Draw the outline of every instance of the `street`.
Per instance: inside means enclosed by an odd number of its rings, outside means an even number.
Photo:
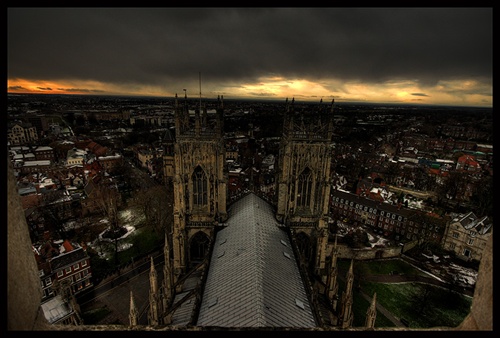
[[[123,269],[116,274],[110,276],[96,286],[84,293],[75,295],[82,314],[89,311],[102,308],[107,308],[111,313],[98,323],[84,323],[87,324],[116,324],[129,325],[130,297],[130,291],[132,291],[134,299],[135,305],[139,312],[139,325],[148,325],[147,313],[149,302],[149,292],[150,288],[149,273],[151,265],[149,256]],[[163,272],[164,257],[163,253],[157,252],[153,258],[158,277],[158,283],[160,284],[163,278]]]

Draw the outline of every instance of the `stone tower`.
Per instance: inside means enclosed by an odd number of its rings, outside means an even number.
[[[174,178],[173,182],[174,196],[174,221],[172,241],[173,245],[174,284],[189,266],[200,262],[205,258],[214,235],[214,228],[220,222],[227,220],[226,201],[228,176],[225,167],[225,146],[223,140],[223,102],[222,97],[218,97],[215,112],[208,113],[206,106],[202,108],[200,99],[200,106],[193,110],[188,107],[187,95],[185,95],[183,104],[179,103],[176,94],[175,101],[175,119],[176,139],[174,149]]]
[[[333,131],[333,100],[330,108],[320,103],[316,108],[296,108],[293,98],[291,104],[287,101],[283,124],[283,130],[280,147],[277,182],[278,186],[277,205],[277,219],[290,227],[298,244],[302,259],[314,273],[326,282],[327,276],[325,265],[327,253],[328,236],[327,217],[329,207],[330,185],[330,172],[332,153],[331,142]]]

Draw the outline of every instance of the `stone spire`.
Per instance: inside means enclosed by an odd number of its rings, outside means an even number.
[[[169,239],[167,233],[165,233],[165,238],[164,253],[165,261],[163,269],[164,276],[163,281],[163,307],[166,311],[170,307],[173,297],[173,275],[172,264],[170,256],[170,248]]]
[[[352,293],[353,283],[354,283],[353,264],[353,259],[351,259],[351,262],[350,267],[346,276],[347,286],[346,285],[346,290],[348,293]]]
[[[331,252],[331,258],[330,271],[327,282],[327,286],[326,290],[327,292],[327,296],[332,305],[333,310],[335,311],[337,306],[338,296],[338,289],[337,278],[338,276],[337,261],[339,250],[337,246],[337,235],[335,235],[335,240],[334,245]]]
[[[157,273],[154,265],[154,261],[152,255],[150,258],[151,265],[150,266],[150,275],[149,273],[150,278],[150,282],[151,292],[156,294],[158,292]]]
[[[348,328],[352,326],[353,318],[352,306],[353,304],[353,296],[352,291],[354,278],[353,269],[353,260],[351,260],[351,264],[348,272],[346,276],[346,289],[342,296],[342,305],[340,317],[340,324],[342,328]]]
[[[130,291],[130,306],[129,319],[130,327],[133,327],[138,325],[138,321],[139,315],[137,308],[136,308],[132,291]]]
[[[148,319],[149,325],[156,325],[160,324],[160,318],[159,314],[162,313],[161,308],[161,303],[159,300],[159,294],[157,278],[157,273],[154,264],[153,258],[151,255],[151,265],[149,277],[150,277],[150,287],[149,298],[150,306],[148,315]]]
[[[376,317],[377,313],[376,306],[376,291],[373,296],[371,304],[366,313],[365,327],[369,329],[373,329],[375,325]]]

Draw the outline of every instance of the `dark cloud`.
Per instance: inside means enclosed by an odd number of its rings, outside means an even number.
[[[376,83],[394,79],[411,79],[423,84],[434,84],[443,79],[471,78],[492,83],[492,8],[209,8],[43,8],[8,8],[8,34],[7,49],[9,78],[52,79],[83,79],[110,82],[153,85],[180,82],[179,89],[187,79],[197,80],[199,72],[212,82],[239,81],[253,81],[260,76],[305,77],[318,80],[330,78],[346,81],[364,81]]]
[[[8,86],[8,90],[11,91],[18,91],[25,90],[27,89],[22,86]]]
[[[96,90],[81,88],[58,88],[56,89],[63,92],[74,93],[92,93],[96,94],[103,93],[103,91],[101,90]]]

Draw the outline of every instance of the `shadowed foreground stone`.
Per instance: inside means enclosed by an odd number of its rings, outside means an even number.
[[[492,250],[493,234],[492,234],[485,247],[479,269],[478,278],[475,287],[474,295],[470,313],[458,327],[459,330],[493,330],[493,254]]]
[[[40,284],[40,279],[36,262],[32,247],[25,216],[21,204],[11,163],[9,158],[7,158],[8,164],[8,185],[7,189],[8,219],[8,243],[7,272],[8,280],[7,291],[8,305],[7,309],[8,315],[8,321],[7,326],[8,330],[35,330],[52,329],[44,316],[41,308],[42,290]]]

